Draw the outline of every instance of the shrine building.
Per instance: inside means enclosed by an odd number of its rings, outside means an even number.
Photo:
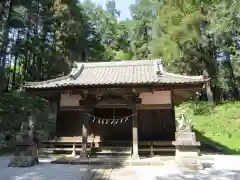
[[[135,61],[94,62],[80,63],[75,63],[69,75],[50,80],[38,82],[27,82],[24,87],[27,92],[42,96],[57,104],[57,111],[56,134],[57,139],[48,141],[54,143],[70,144],[71,145],[63,150],[71,150],[73,154],[80,153],[83,157],[87,157],[103,147],[107,147],[112,150],[107,152],[112,153],[113,151],[110,147],[129,149],[128,150],[133,159],[138,159],[140,155],[145,153],[156,154],[164,150],[168,151],[165,147],[170,146],[175,139],[175,135],[176,127],[175,122],[174,105],[178,105],[192,96],[198,91],[203,88],[208,79],[203,76],[189,76],[170,73],[165,71],[161,60],[139,60]]]

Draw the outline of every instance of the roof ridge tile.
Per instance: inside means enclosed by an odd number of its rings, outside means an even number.
[[[153,65],[154,61],[152,60],[130,60],[126,61],[122,60],[123,61],[114,61],[98,62],[88,62],[82,63],[76,62],[76,63],[79,67],[83,63],[86,68],[93,67],[112,67],[117,66],[115,67],[127,66],[131,66],[148,65]]]
[[[39,82],[27,82],[25,85],[26,88],[45,88],[73,86],[87,86],[108,85],[139,84],[175,84],[184,83],[188,84],[193,83],[202,83],[208,80],[203,77],[205,76],[186,76],[178,74],[169,73],[163,68],[162,59],[156,60],[148,60],[126,61],[103,62],[87,63],[74,63],[75,67],[73,67],[69,75],[50,80],[43,81]]]

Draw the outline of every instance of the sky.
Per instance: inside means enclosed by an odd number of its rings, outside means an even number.
[[[130,10],[129,7],[130,5],[135,3],[135,0],[115,0],[116,4],[116,7],[119,11],[120,9],[121,15],[120,19],[123,20],[127,18],[131,18]],[[92,0],[92,2],[94,2],[103,6],[104,8],[105,6],[105,5],[108,0]]]

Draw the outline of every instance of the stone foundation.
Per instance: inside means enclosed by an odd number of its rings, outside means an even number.
[[[199,170],[203,168],[202,164],[199,157],[199,151],[198,147],[200,146],[200,142],[197,142],[196,139],[195,132],[193,132],[189,129],[187,130],[180,130],[177,132],[176,133],[176,141],[173,142],[176,148],[175,157],[176,162],[180,167],[195,170]]]
[[[194,170],[199,170],[203,168],[198,154],[198,150],[191,149],[187,150],[183,148],[176,148],[176,150],[175,159],[177,164],[181,166],[179,167],[188,168]]]
[[[39,162],[37,154],[37,147],[34,143],[33,145],[27,146],[18,146],[15,152],[13,157],[8,166],[11,167],[28,167],[33,166],[39,164]]]

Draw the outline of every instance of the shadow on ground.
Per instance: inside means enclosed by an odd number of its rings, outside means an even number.
[[[155,180],[213,180],[218,179],[231,180],[239,180],[240,178],[240,171],[219,170],[218,170],[211,170],[207,171],[191,172],[185,172],[182,174],[176,174],[170,175],[163,177],[156,177]]]
[[[76,166],[64,164],[56,164],[54,165],[49,163],[49,161],[41,161],[38,165],[26,168],[17,168],[7,167],[9,160],[9,158],[1,158],[0,161],[0,179],[3,180],[31,180],[35,179],[42,180],[54,179],[59,180],[85,180],[110,179],[111,174],[114,169],[113,167],[105,166],[97,167],[99,166],[92,166],[76,165]]]

